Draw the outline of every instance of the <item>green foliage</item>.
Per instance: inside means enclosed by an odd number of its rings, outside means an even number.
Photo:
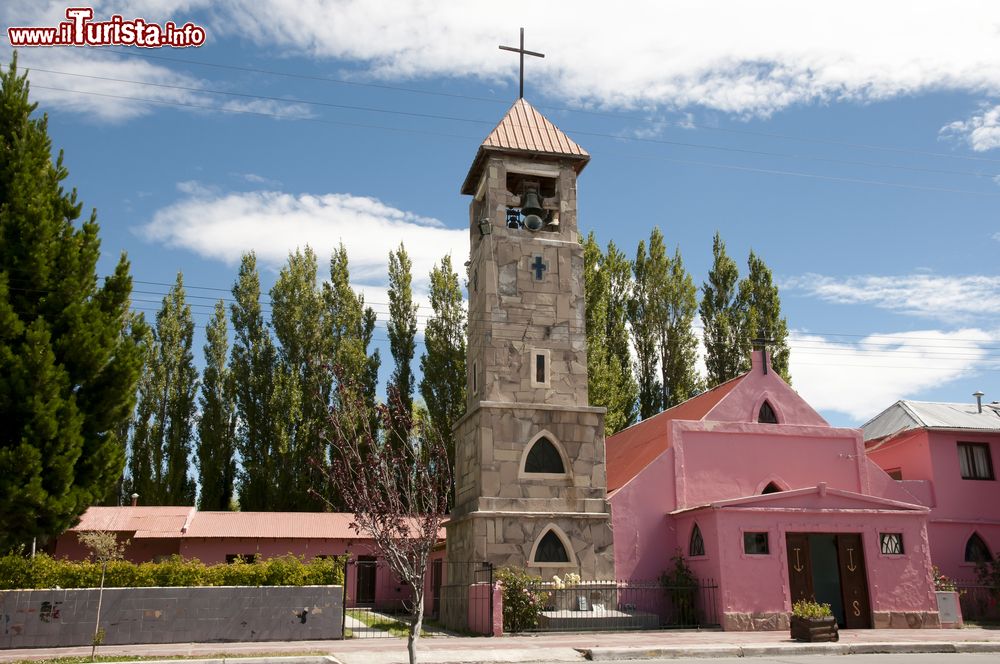
[[[64,532],[86,508],[113,493],[124,468],[124,446],[118,435],[134,404],[134,392],[142,361],[137,340],[127,329],[131,280],[128,261],[122,255],[112,273],[101,282],[95,272],[101,249],[96,212],[80,223],[82,203],[61,187],[68,174],[60,152],[54,161],[45,117],[33,117],[37,105],[30,103],[27,76],[18,72],[16,54],[0,78],[0,422],[0,551]]]
[[[449,254],[430,272],[430,298],[433,315],[427,322],[425,333],[425,352],[420,361],[423,376],[420,383],[420,393],[424,400],[431,425],[445,440],[450,468],[455,468],[455,443],[452,431],[454,425],[466,410],[466,317],[458,275],[453,268]],[[449,506],[454,502],[454,486],[449,495]]]
[[[638,386],[632,375],[626,319],[628,296],[630,289],[630,264],[612,243],[608,249],[608,255],[604,256],[594,234],[590,233],[584,242],[584,273],[586,312],[586,329],[588,357],[588,384],[589,400],[592,405],[606,407],[605,434],[610,435],[634,423],[637,415]]]
[[[648,418],[661,411],[663,393],[657,370],[658,356],[653,312],[656,293],[649,256],[647,255],[645,241],[641,240],[638,246],[636,258],[633,264],[634,283],[631,297],[628,302],[628,318],[631,329],[636,355],[635,370],[638,387],[639,412],[642,419]]]
[[[670,599],[675,612],[681,623],[686,624],[698,623],[696,605],[699,582],[679,549],[672,558],[673,566],[661,574],[660,582],[664,587],[667,595]]]
[[[698,580],[688,565],[686,560],[679,549],[671,559],[673,566],[661,574],[660,579],[661,585],[671,587],[696,587],[699,585]]]
[[[204,347],[205,367],[203,371],[200,400],[201,412],[198,422],[197,460],[200,488],[198,505],[200,510],[230,510],[234,499],[236,466],[235,455],[236,417],[234,399],[234,388],[231,372],[227,366],[228,350],[227,321],[224,302],[220,300],[216,303],[214,314],[206,330],[207,342]]]
[[[699,310],[703,325],[703,339],[706,353],[707,385],[713,387],[736,377],[749,369],[750,338],[745,329],[746,318],[738,300],[738,288],[739,272],[736,262],[728,256],[720,234],[716,232],[713,241],[713,264],[707,280],[702,285],[702,298]]]
[[[388,296],[390,317],[387,327],[390,349],[395,365],[390,381],[395,386],[403,410],[409,412],[412,408],[412,399],[414,388],[414,379],[411,364],[415,351],[415,340],[417,328],[416,317],[418,306],[412,300],[412,262],[401,242],[399,248],[389,254],[388,274],[389,280]],[[409,440],[410,431],[393,431],[390,440],[393,444],[403,445]]]
[[[316,558],[309,561],[289,555],[260,561],[226,564],[206,565],[197,560],[185,560],[176,555],[159,562],[135,563],[119,560],[108,561],[104,587],[145,587],[327,585],[343,585],[343,560],[335,558]],[[102,566],[99,561],[82,561],[56,560],[42,553],[31,558],[11,554],[0,558],[0,589],[86,588],[99,586]]]
[[[501,583],[503,594],[503,625],[506,632],[517,633],[537,626],[539,617],[548,598],[548,593],[536,590],[536,585],[542,581],[540,577],[530,575],[524,570],[517,568],[505,567],[496,571],[496,579]]]
[[[789,355],[787,321],[782,317],[778,287],[774,285],[771,271],[759,256],[751,251],[748,258],[748,274],[739,284],[738,302],[745,317],[744,323],[747,339],[764,338],[770,340],[769,351],[772,367],[786,382],[791,383],[789,368]]]
[[[1000,562],[995,556],[993,559],[977,563],[976,568],[977,578],[980,584],[987,587],[990,594],[994,602],[1000,602]]]
[[[803,599],[795,602],[792,606],[792,615],[796,617],[810,619],[832,617],[832,611],[830,605],[826,603],[820,603]]]

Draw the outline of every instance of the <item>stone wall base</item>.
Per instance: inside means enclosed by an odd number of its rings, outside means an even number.
[[[891,611],[875,611],[874,616],[874,627],[878,629],[889,628],[910,628],[914,629],[925,628],[931,628],[936,629],[941,627],[939,616],[937,611],[917,611],[913,612]]]
[[[789,614],[785,612],[769,612],[751,613],[734,612],[724,613],[722,624],[724,630],[729,631],[786,631],[790,629],[790,621]]]

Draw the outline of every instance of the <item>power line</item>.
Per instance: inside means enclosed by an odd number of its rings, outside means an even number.
[[[841,165],[898,170],[909,172],[950,175],[988,179],[992,180],[995,174],[922,167],[824,157],[802,154],[786,153],[663,139],[625,136],[580,130],[568,129],[566,131],[575,135],[664,145],[764,157],[811,161]],[[360,106],[289,97],[281,97],[178,85],[125,79],[37,68],[31,71],[105,81],[201,93],[315,106],[345,110],[395,115],[418,118],[489,125],[491,121],[445,115],[413,112],[366,106]],[[293,119],[297,116],[286,116]]]

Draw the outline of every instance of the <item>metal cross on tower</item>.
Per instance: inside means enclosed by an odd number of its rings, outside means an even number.
[[[541,53],[524,50],[524,27],[520,28],[520,44],[519,48],[508,46],[500,45],[498,49],[515,52],[520,54],[520,65],[519,88],[519,99],[524,97],[523,91],[524,89],[524,56],[529,55],[542,58],[546,56]]]

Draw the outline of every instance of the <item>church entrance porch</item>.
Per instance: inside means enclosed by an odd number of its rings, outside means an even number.
[[[792,603],[804,599],[829,604],[840,628],[872,628],[866,568],[860,533],[801,533],[792,532],[786,534],[789,587]]]

